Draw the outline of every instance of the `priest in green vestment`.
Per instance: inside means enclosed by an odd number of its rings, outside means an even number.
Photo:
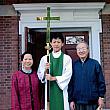
[[[70,80],[72,73],[72,60],[70,56],[65,54],[61,51],[61,49],[64,44],[64,39],[61,33],[51,33],[50,36],[50,43],[52,48],[52,52],[49,55],[49,62],[47,62],[47,55],[43,56],[40,61],[39,67],[37,73],[40,80],[41,80],[41,82],[45,75],[46,80],[49,80],[50,84],[49,85],[50,87],[49,86],[50,95],[49,93],[50,104],[49,106],[50,110],[69,110],[68,95],[67,88],[68,90],[68,84]],[[49,69],[49,74],[46,73],[46,70]]]

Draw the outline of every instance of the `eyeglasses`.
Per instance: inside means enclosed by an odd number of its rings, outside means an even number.
[[[76,48],[77,51],[86,51],[88,49],[85,47],[83,48]]]

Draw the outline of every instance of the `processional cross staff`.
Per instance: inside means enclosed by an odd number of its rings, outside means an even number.
[[[49,57],[50,43],[50,20],[60,20],[60,17],[51,17],[50,14],[50,7],[47,7],[47,17],[37,17],[37,20],[47,20],[47,24],[46,37],[46,45],[45,49],[47,50],[47,62],[49,62]],[[47,101],[48,103],[47,96],[47,91],[50,91],[48,89],[50,88],[47,88],[47,82],[46,80],[45,87],[45,110],[49,110],[49,106],[46,105],[48,105]],[[49,73],[49,70],[46,71]]]

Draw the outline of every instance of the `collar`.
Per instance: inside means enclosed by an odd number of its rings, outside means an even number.
[[[61,50],[58,52],[54,53],[54,51],[52,51],[52,54],[54,58],[58,58],[61,54]]]
[[[81,62],[84,63],[86,59],[81,59]]]
[[[22,69],[23,72],[28,74],[32,73],[32,68],[31,70],[27,70],[23,68]]]
[[[79,61],[83,63],[87,61],[89,58],[90,57],[88,57],[84,59],[80,59],[79,57]]]

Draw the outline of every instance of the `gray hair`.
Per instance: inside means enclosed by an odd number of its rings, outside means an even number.
[[[78,43],[76,47],[77,50],[77,46],[82,43],[85,44],[86,44],[87,49],[89,49],[89,46],[87,42],[83,41],[82,41]]]

